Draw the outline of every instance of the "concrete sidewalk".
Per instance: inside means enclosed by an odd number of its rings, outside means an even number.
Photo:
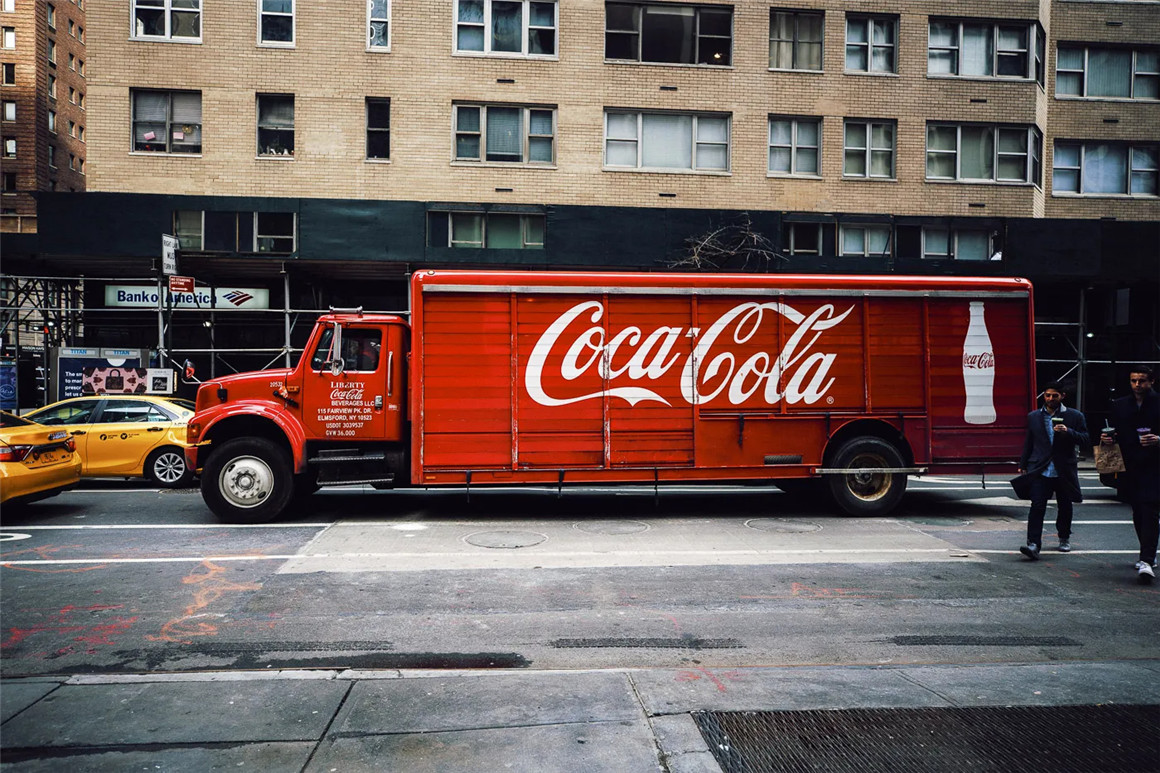
[[[569,671],[337,671],[221,672],[5,679],[0,685],[0,758],[4,771],[250,770],[255,771],[508,771],[590,773],[594,771],[696,773],[721,771],[690,715],[696,711],[791,711],[815,709],[1046,706],[1159,703],[1160,659],[1137,661],[922,666],[798,667]]]

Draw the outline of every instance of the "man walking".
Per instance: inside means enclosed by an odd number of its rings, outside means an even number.
[[[1019,551],[1033,561],[1038,560],[1042,544],[1043,523],[1048,500],[1054,495],[1057,503],[1056,528],[1060,552],[1069,552],[1073,510],[1073,502],[1082,502],[1078,476],[1077,449],[1088,445],[1089,437],[1085,419],[1081,412],[1064,406],[1065,393],[1058,383],[1049,383],[1043,391],[1043,407],[1028,414],[1025,442],[1019,465],[1019,473],[1028,472],[1033,475],[1031,486],[1031,505],[1028,516],[1027,543]]]
[[[1160,429],[1160,396],[1153,388],[1154,375],[1151,367],[1140,365],[1132,368],[1129,376],[1132,394],[1113,401],[1111,422],[1115,430],[1115,438],[1105,434],[1100,438],[1103,444],[1119,443],[1126,469],[1121,490],[1132,507],[1133,521],[1139,542],[1139,560],[1136,564],[1139,583],[1149,584],[1154,580],[1158,538],[1160,539]]]

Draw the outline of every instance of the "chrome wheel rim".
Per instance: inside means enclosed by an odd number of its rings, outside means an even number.
[[[153,474],[159,481],[165,484],[174,484],[180,481],[184,475],[186,469],[184,457],[179,453],[168,451],[158,456],[153,465]]]
[[[218,478],[219,489],[223,496],[232,506],[247,509],[261,505],[273,491],[274,483],[274,473],[269,464],[259,457],[246,455],[234,458],[223,467]]]

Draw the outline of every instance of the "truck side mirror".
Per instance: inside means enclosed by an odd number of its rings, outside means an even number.
[[[338,376],[343,373],[345,366],[345,362],[342,353],[342,325],[336,322],[334,325],[334,330],[330,345],[327,364],[333,376]]]

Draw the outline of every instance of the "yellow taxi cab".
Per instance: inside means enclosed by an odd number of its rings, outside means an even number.
[[[82,464],[73,438],[67,430],[50,428],[0,410],[0,502],[10,506],[21,505],[54,496],[76,485],[80,478]]]
[[[75,441],[83,463],[82,477],[145,477],[160,487],[175,488],[188,484],[192,476],[185,459],[187,423],[194,413],[191,401],[153,395],[93,395],[63,400],[28,413],[25,417],[41,424],[67,429]]]

